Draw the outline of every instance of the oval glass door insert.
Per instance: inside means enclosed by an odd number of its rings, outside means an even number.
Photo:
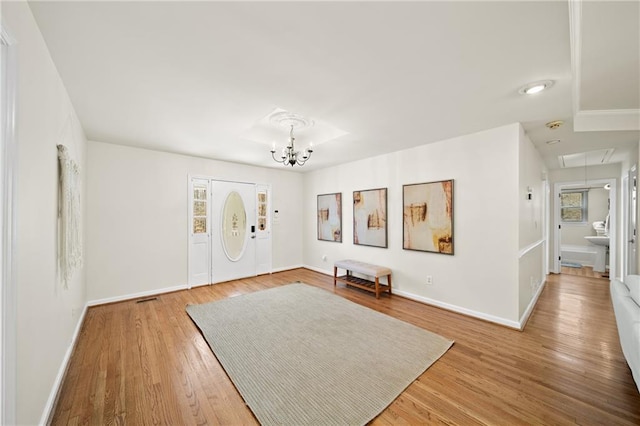
[[[238,261],[242,256],[245,249],[246,241],[246,215],[245,206],[241,196],[238,192],[232,191],[227,197],[223,208],[222,221],[222,244],[226,255],[232,261]]]

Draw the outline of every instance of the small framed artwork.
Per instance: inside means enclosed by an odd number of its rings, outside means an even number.
[[[403,249],[431,252],[454,255],[453,214],[453,180],[442,181],[416,184],[403,185]]]
[[[354,244],[387,248],[387,188],[353,191],[353,240]]]
[[[342,242],[342,210],[341,193],[333,193],[331,194],[323,194],[317,196],[317,230],[318,240],[338,242]]]

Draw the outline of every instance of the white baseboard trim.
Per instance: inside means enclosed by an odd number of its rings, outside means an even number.
[[[333,267],[331,267],[331,271],[328,271],[318,268],[308,265],[304,265],[303,267],[307,269],[309,269],[316,272],[331,276],[333,276]]]
[[[202,283],[204,284],[199,284],[188,286],[186,286],[186,289],[191,289],[205,286],[214,285],[216,284],[214,283]],[[163,293],[171,292],[172,291],[177,291],[175,290],[171,290],[169,291],[163,291]]]
[[[451,311],[502,325],[520,330],[520,324],[517,322],[475,311],[432,299],[421,296],[394,288],[392,293],[406,298],[430,305],[435,306]],[[333,276],[333,271],[328,271],[308,265],[304,265],[303,267],[326,275]]]
[[[156,289],[142,292],[112,297],[88,301],[87,304],[88,307],[111,303],[124,301],[143,297],[152,296],[182,290],[189,289],[188,285],[178,285],[180,286],[169,287],[160,289]]]
[[[79,318],[70,343],[59,369],[58,373],[51,389],[50,394],[42,414],[41,419],[39,424],[44,425],[50,424],[52,411],[56,402],[61,385],[66,373],[70,359],[76,344],[76,342],[83,324],[88,307],[86,303]]]
[[[130,300],[144,297],[153,296],[193,288],[210,285],[206,283],[204,284],[190,286],[186,285],[181,285],[152,290],[136,293],[94,300],[87,302],[88,307]],[[272,269],[271,273],[283,272],[285,271],[307,267],[303,265],[293,265],[290,266]]]
[[[536,305],[539,298],[544,288],[547,280],[543,278],[541,283],[539,283],[538,288],[527,308],[520,319],[519,324],[520,322],[519,329],[523,330],[533,310]]]
[[[270,273],[274,273],[287,271],[295,269],[303,268],[307,267],[303,265],[291,265],[293,266],[289,266],[277,268],[273,268]]]
[[[475,311],[465,308],[428,298],[394,288],[392,293],[406,298],[441,308],[458,313],[506,326],[507,327],[520,330],[520,325],[518,322],[487,314]]]

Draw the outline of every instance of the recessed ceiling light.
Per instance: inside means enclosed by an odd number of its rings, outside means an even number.
[[[542,91],[552,86],[555,83],[551,80],[545,80],[543,81],[539,81],[530,83],[520,88],[518,92],[521,94],[531,95]]]
[[[547,144],[551,145],[559,143],[562,141],[559,139],[554,139],[556,140],[552,140],[546,141],[546,145]]]

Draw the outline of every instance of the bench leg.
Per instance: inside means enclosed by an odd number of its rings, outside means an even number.
[[[379,277],[375,277],[375,291],[376,299],[379,299],[379,292],[380,294],[379,285]]]
[[[388,280],[388,290],[390,296],[392,293],[392,281],[391,274],[389,274],[387,278]]]
[[[334,281],[333,279],[334,287],[334,291],[336,287],[337,270],[338,268],[334,266]]]

